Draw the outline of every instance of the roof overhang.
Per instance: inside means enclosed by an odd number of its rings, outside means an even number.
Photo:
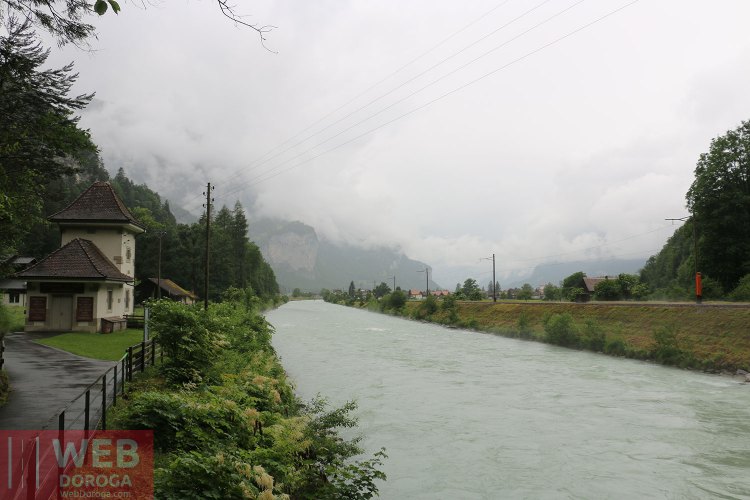
[[[136,234],[146,233],[146,229],[129,221],[123,220],[122,222],[109,220],[57,220],[56,223],[63,227],[75,227],[98,228],[107,228],[124,230]]]
[[[52,281],[60,283],[95,283],[118,284],[133,284],[136,279],[124,280],[109,279],[102,277],[80,278],[60,277],[49,276],[47,277],[25,277],[24,279],[28,282],[50,282]]]

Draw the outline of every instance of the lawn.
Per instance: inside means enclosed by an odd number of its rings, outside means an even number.
[[[77,355],[96,359],[116,361],[122,357],[128,347],[143,341],[143,331],[138,329],[128,329],[108,334],[73,332],[59,335],[38,341],[38,343],[70,352]]]

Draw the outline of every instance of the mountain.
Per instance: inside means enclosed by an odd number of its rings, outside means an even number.
[[[261,249],[263,255],[273,269],[280,286],[288,291],[298,288],[304,291],[318,291],[323,288],[346,290],[352,280],[357,288],[369,289],[383,281],[393,287],[393,276],[396,276],[396,286],[405,289],[413,288],[425,289],[425,274],[417,272],[429,268],[425,263],[410,259],[401,253],[389,248],[365,249],[351,245],[334,244],[318,237],[313,227],[297,221],[290,222],[277,219],[263,218],[249,222],[249,236]],[[430,279],[430,289],[441,288]]]
[[[582,270],[588,277],[605,276],[616,276],[621,273],[636,274],[643,268],[646,263],[645,259],[606,259],[593,261],[577,261],[558,263],[549,263],[536,266],[533,272],[529,277],[508,284],[508,288],[519,287],[526,283],[536,286],[548,283],[559,284],[565,277]]]

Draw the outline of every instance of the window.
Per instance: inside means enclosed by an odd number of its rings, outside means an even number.
[[[9,291],[9,299],[8,303],[11,304],[19,304],[20,302],[20,293],[11,291],[10,293]]]
[[[125,293],[125,307],[126,311],[129,311],[130,305],[130,290],[126,290]]]
[[[126,262],[130,263],[132,255],[131,249],[130,247],[126,247]]]
[[[76,321],[93,321],[93,297],[77,297],[76,317]]]
[[[42,322],[46,321],[46,309],[47,297],[41,296],[34,297],[30,297],[29,302],[29,321],[38,321]]]
[[[107,289],[107,311],[111,311],[113,307],[113,290],[109,289],[108,291]]]

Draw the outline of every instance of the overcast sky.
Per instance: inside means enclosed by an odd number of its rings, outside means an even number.
[[[199,214],[206,181],[216,185],[215,199],[231,206],[238,198],[251,214],[298,219],[315,227],[321,237],[361,245],[390,245],[433,266],[435,281],[453,284],[455,267],[474,266],[483,283],[488,264],[478,259],[497,253],[499,274],[525,270],[540,262],[616,257],[644,259],[658,251],[674,230],[663,218],[687,215],[684,196],[692,181],[696,160],[714,138],[750,118],[750,1],[642,0],[628,6],[630,0],[344,1],[237,1],[237,8],[251,22],[275,25],[263,49],[255,33],[226,21],[212,1],[167,1],[143,7],[124,1],[122,13],[95,19],[99,35],[90,54],[70,47],[53,55],[56,65],[73,59],[80,76],[77,91],[96,91],[96,98],[83,117],[111,173],[122,167],[135,182],[144,182],[174,203]]]

